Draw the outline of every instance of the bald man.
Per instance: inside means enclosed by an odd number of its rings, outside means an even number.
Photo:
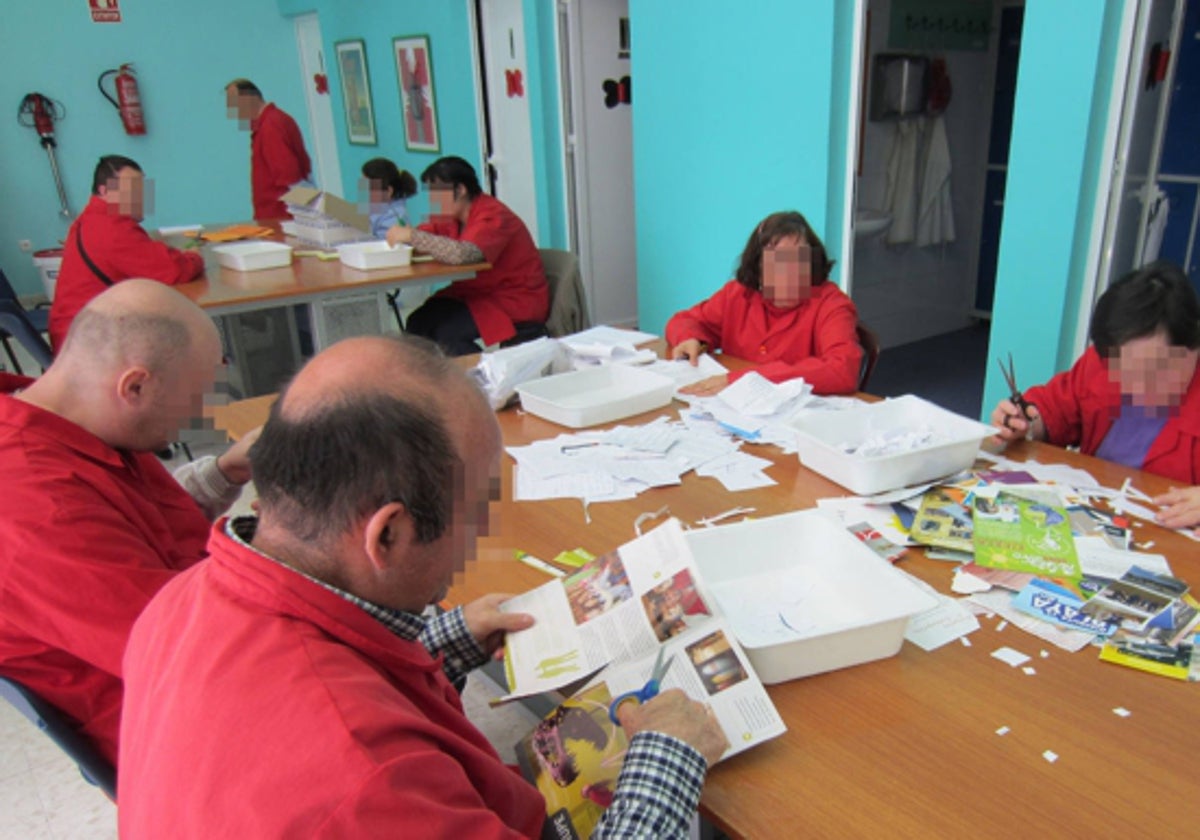
[[[55,363],[36,381],[7,375],[0,379],[0,484],[6,492],[0,520],[0,674],[19,681],[72,718],[108,759],[116,761],[122,686],[121,660],[132,623],[160,586],[204,557],[210,520],[228,508],[250,476],[246,443],[186,466],[173,478],[152,453],[172,442],[183,425],[198,414],[204,393],[212,387],[222,351],[213,322],[196,306],[174,290],[150,280],[134,279],[115,285],[92,300],[75,319]]]
[[[502,595],[489,596],[425,622],[420,611],[442,598],[488,524],[488,502],[499,488],[500,434],[489,406],[465,375],[422,341],[364,337],[335,344],[304,367],[275,406],[251,457],[260,500],[259,516],[216,523],[210,539],[210,560],[166,585],[135,625],[127,652],[119,819],[122,838],[293,837],[538,837],[546,808],[540,793],[509,768],[465,716],[453,684],[497,650],[506,632],[529,627],[531,617],[499,612]],[[615,797],[596,836],[684,837],[707,770],[728,745],[706,709],[675,690],[622,714],[631,741]]]

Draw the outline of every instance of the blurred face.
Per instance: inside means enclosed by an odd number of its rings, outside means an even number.
[[[429,183],[428,188],[430,203],[430,211],[434,219],[464,218],[466,209],[470,204],[466,188],[461,186],[453,186],[436,181]]]
[[[109,204],[108,211],[113,214],[131,217],[140,222],[144,218],[148,194],[146,182],[142,173],[131,167],[125,167],[118,171],[115,177],[109,179],[105,185],[99,188],[99,195]]]
[[[796,237],[788,237],[764,247],[761,266],[762,280],[762,293],[765,299],[776,307],[784,309],[794,308],[812,295],[812,254],[810,246]]]
[[[1131,404],[1149,409],[1178,407],[1193,377],[1200,351],[1171,345],[1165,332],[1158,332],[1151,335],[1127,341],[1107,361],[1109,379],[1118,386],[1123,397]]]
[[[374,206],[387,205],[392,199],[392,190],[381,181],[376,179],[368,179],[364,177],[359,180],[360,195],[364,193],[368,195],[370,204]]]
[[[235,86],[226,87],[227,116],[231,119],[237,119],[241,129],[248,129],[251,121],[257,116],[260,101],[255,97],[245,94],[239,94]]]
[[[147,405],[142,426],[143,445],[138,448],[146,450],[159,450],[178,439],[179,432],[204,414],[204,404],[213,392],[215,383],[223,373],[221,346],[214,329],[193,337],[194,346],[181,370],[169,370],[153,378],[153,396]]]

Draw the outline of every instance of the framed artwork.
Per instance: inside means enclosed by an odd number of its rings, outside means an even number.
[[[394,38],[393,44],[400,90],[405,142],[407,149],[413,151],[439,153],[440,146],[434,85],[428,36],[414,35]]]
[[[349,143],[359,145],[377,145],[377,139],[364,40],[342,40],[335,44],[337,66],[339,71]]]

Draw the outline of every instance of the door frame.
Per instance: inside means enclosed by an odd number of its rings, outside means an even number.
[[[294,16],[293,24],[306,107],[315,168],[314,176],[322,189],[354,201],[354,197],[344,196],[336,132],[330,94],[322,95],[315,93],[313,83],[313,74],[317,72],[325,74],[329,72],[318,12],[308,12]],[[308,44],[309,27],[314,30],[316,44]],[[316,54],[316,67],[309,61],[312,52]]]

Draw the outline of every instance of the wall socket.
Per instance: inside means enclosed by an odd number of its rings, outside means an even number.
[[[18,246],[21,251],[27,253],[32,251],[32,244],[30,240],[26,239],[18,240]]]

